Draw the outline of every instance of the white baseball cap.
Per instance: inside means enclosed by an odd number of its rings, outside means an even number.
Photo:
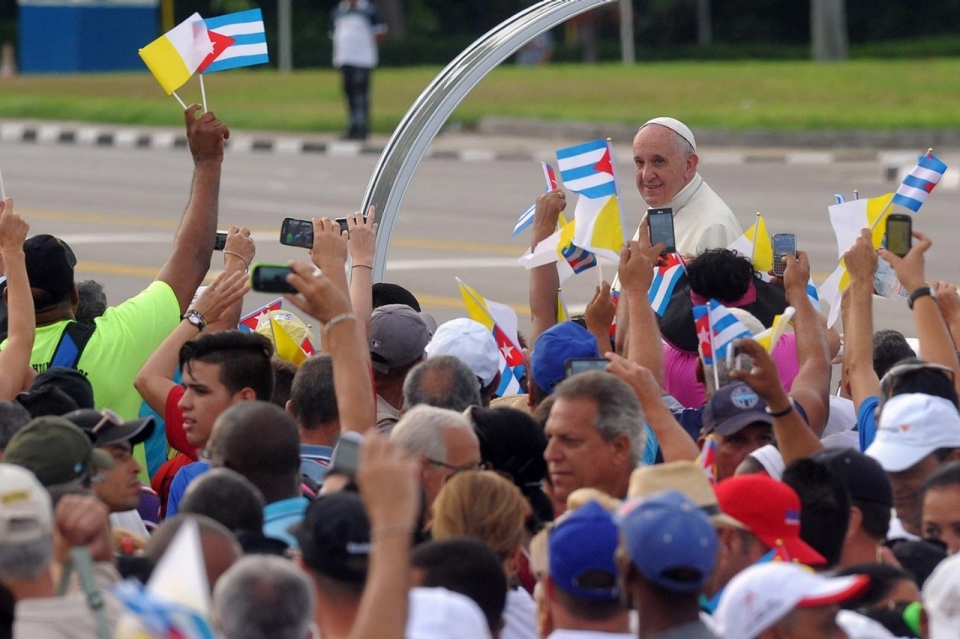
[[[858,595],[868,588],[870,581],[867,575],[827,578],[816,574],[799,565],[785,562],[769,562],[751,566],[733,578],[724,590],[713,618],[716,632],[724,639],[753,639],[775,624],[796,608],[810,608],[840,603]]]
[[[926,581],[923,588],[923,596],[924,608],[928,617],[929,639],[957,639],[960,635],[960,554],[954,554],[941,562]]]
[[[442,588],[425,588],[417,587],[409,590],[409,611],[405,637],[409,639],[491,639],[490,630],[482,611],[474,601],[464,595]]]
[[[899,472],[908,469],[936,450],[942,448],[960,448],[960,414],[952,402],[943,398],[921,393],[910,393],[893,396],[886,401],[881,411],[876,437],[865,453],[877,460],[886,472]]]
[[[40,482],[28,469],[12,464],[0,463],[0,544],[13,544],[34,541],[53,533],[53,514],[51,498]]]
[[[697,147],[694,135],[689,127],[677,119],[670,117],[658,117],[647,121],[640,128],[640,130],[649,125],[657,125],[665,127],[673,131],[682,137],[690,144],[695,152]]]
[[[425,349],[428,358],[441,355],[455,356],[467,365],[481,381],[484,387],[491,385],[500,369],[500,351],[492,332],[481,324],[473,320],[465,318],[458,318],[444,323],[438,327]]]

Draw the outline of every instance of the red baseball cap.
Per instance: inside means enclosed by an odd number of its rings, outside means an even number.
[[[721,511],[736,519],[770,549],[782,548],[790,560],[811,566],[827,564],[825,558],[800,538],[800,499],[794,490],[787,485],[764,474],[753,474],[731,477],[721,482],[714,488]]]

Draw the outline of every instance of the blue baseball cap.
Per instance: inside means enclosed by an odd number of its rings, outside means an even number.
[[[592,334],[581,326],[573,322],[568,321],[556,324],[539,336],[536,341],[531,356],[531,373],[537,386],[548,393],[553,393],[556,384],[563,380],[566,374],[565,363],[568,359],[579,358],[597,358],[601,357],[596,340]]]
[[[687,593],[697,593],[714,569],[717,544],[717,537],[708,517],[678,490],[668,490],[648,497],[627,502],[617,511],[616,519],[624,538],[625,546],[635,567],[650,582],[668,591]]]
[[[615,562],[615,554],[618,544],[618,530],[611,514],[595,501],[590,501],[560,521],[549,534],[548,542],[549,570],[550,577],[561,590],[572,596],[591,601],[603,601],[614,600],[619,597],[618,574]]]

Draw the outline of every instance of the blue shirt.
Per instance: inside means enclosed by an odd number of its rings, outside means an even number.
[[[300,444],[300,456],[301,462],[300,473],[308,477],[319,485],[323,483],[326,474],[329,468],[333,449],[332,447],[320,445]]]
[[[860,452],[864,452],[868,448],[875,438],[877,429],[876,416],[876,409],[879,404],[879,396],[872,396],[866,398],[861,404],[857,414],[857,428],[859,435]]]
[[[264,517],[263,534],[267,537],[280,540],[288,544],[292,548],[298,547],[298,543],[295,537],[288,532],[288,528],[294,524],[302,521],[306,509],[310,501],[303,497],[294,497],[267,504],[264,509]]]
[[[185,490],[192,481],[209,470],[210,466],[209,461],[201,460],[187,465],[182,468],[177,472],[172,481],[170,487],[167,504],[166,517],[172,517],[178,513],[179,503],[183,497]]]

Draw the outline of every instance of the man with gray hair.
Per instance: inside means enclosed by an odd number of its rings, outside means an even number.
[[[403,388],[405,410],[421,404],[462,412],[471,406],[481,406],[480,383],[478,379],[467,365],[457,357],[450,355],[438,355],[423,361],[413,368],[407,376]]]
[[[419,459],[421,466],[421,483],[426,495],[425,507],[429,509],[446,480],[460,472],[479,469],[481,465],[479,441],[469,420],[459,412],[425,405],[421,405],[413,408],[404,415],[391,432],[390,439],[398,444],[410,455]]]
[[[589,371],[571,377],[556,386],[553,394],[555,398],[548,417],[545,430],[549,442],[544,454],[556,502],[564,503],[571,492],[586,487],[598,489],[615,498],[624,498],[627,493],[631,473],[639,464],[644,444],[644,415],[638,399],[628,384],[611,374],[603,371]]]
[[[306,639],[312,636],[311,626],[314,606],[314,589],[307,576],[288,560],[268,555],[251,555],[240,560],[223,575],[214,589],[213,610],[215,621],[224,639]]]
[[[743,231],[732,211],[706,183],[698,172],[697,146],[692,131],[680,121],[669,117],[658,117],[648,121],[641,126],[633,142],[636,184],[642,198],[650,208],[672,208],[674,218],[674,229],[677,251],[682,254],[693,255],[710,248],[725,248],[742,235]]]

